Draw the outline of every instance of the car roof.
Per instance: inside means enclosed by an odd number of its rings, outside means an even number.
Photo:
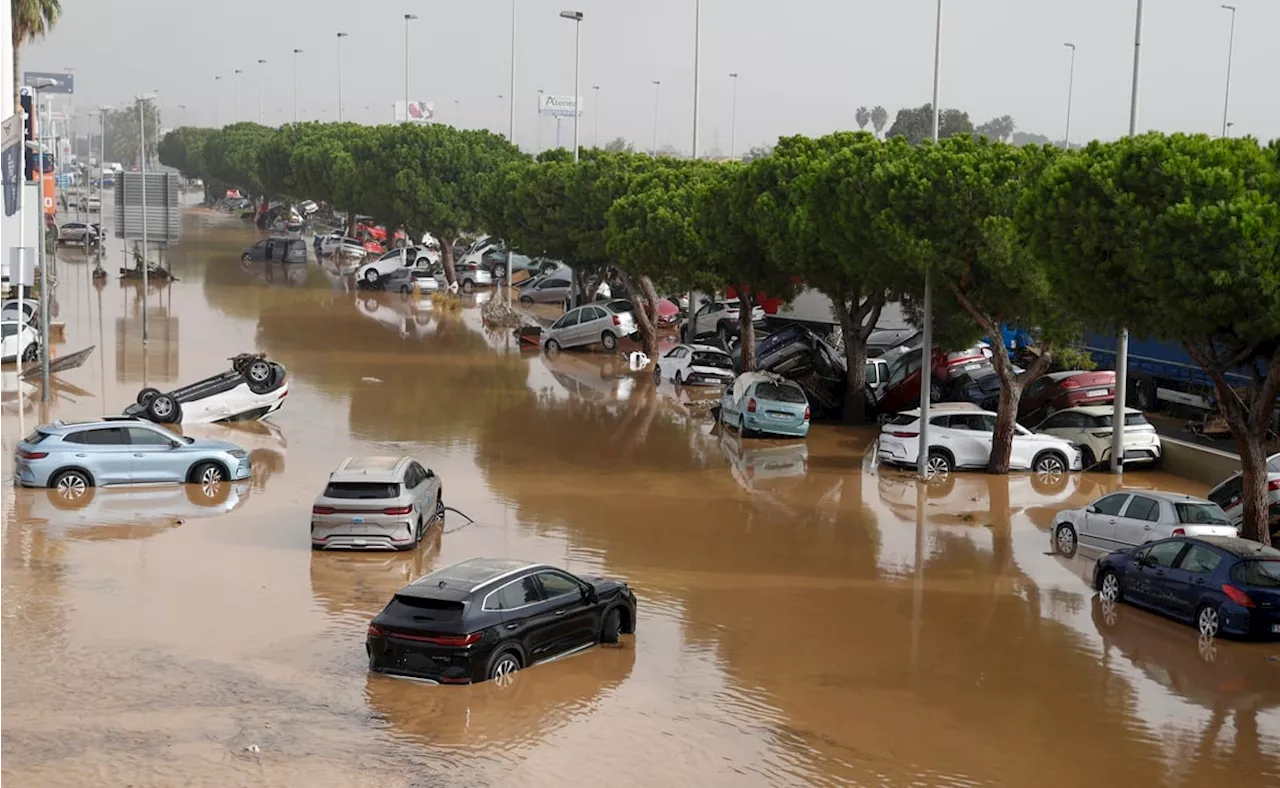
[[[1113,494],[1122,493],[1141,495],[1151,498],[1176,503],[1190,503],[1214,505],[1211,501],[1199,497],[1186,494],[1157,490],[1134,488],[1121,488],[1099,497],[1106,497]]]
[[[44,432],[55,434],[93,427],[116,426],[122,423],[135,424],[141,426],[156,426],[152,423],[132,416],[116,415],[110,415],[97,419],[70,421],[58,420],[46,425],[40,425],[37,429]]]
[[[689,348],[692,352],[707,353],[715,353],[715,354],[728,356],[729,354],[721,348],[706,344],[683,344],[682,346]]]
[[[346,457],[330,475],[331,480],[359,481],[364,480],[399,480],[403,466],[411,462],[412,458],[406,455],[396,456],[380,456]]]
[[[1056,412],[1077,412],[1093,416],[1111,415],[1114,411],[1113,405],[1092,405],[1090,406],[1078,406],[1066,408]],[[1138,409],[1126,407],[1124,412],[1127,414],[1135,414],[1142,412]]]
[[[985,410],[976,404],[967,402],[939,402],[930,404],[931,415],[941,412],[971,412],[987,414],[992,416],[996,415],[994,412]],[[912,415],[918,417],[920,414],[919,407],[911,410],[902,412],[901,415]]]
[[[464,560],[436,570],[415,580],[404,588],[401,592],[428,591],[433,595],[446,588],[456,594],[467,595],[503,578],[529,570],[547,568],[544,564],[521,559],[476,557]]]
[[[1258,557],[1271,558],[1280,558],[1280,551],[1255,541],[1242,538],[1219,536],[1180,537],[1188,541],[1198,541],[1207,543],[1241,558],[1254,558]]]

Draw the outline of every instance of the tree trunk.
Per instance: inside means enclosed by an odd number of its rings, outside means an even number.
[[[643,353],[656,363],[657,351],[656,315],[658,298],[653,282],[645,275],[633,280],[629,273],[615,266],[618,277],[631,295],[631,299],[636,308],[634,313],[641,339]],[[638,296],[643,295],[643,299]]]
[[[1239,445],[1242,468],[1244,515],[1241,531],[1244,537],[1266,544],[1271,544],[1269,518],[1268,490],[1266,460],[1262,435],[1245,430],[1243,440],[1232,419],[1229,423]]]
[[[866,370],[867,351],[866,343],[879,318],[884,300],[882,296],[878,295],[851,310],[848,299],[842,296],[831,297],[832,307],[842,330],[846,371],[846,383],[841,416],[842,422],[849,424],[860,424],[865,422],[867,417]]]
[[[456,271],[454,261],[454,244],[455,238],[450,236],[438,235],[439,242],[441,247],[441,259],[446,278],[446,285],[454,285],[457,281]]]
[[[741,351],[741,372],[756,371],[757,366],[755,330],[752,319],[753,298],[748,288],[740,285],[738,289],[739,301],[739,332]]]
[[[356,212],[353,210],[349,210],[347,214],[346,235],[349,237],[354,237],[356,221]]]

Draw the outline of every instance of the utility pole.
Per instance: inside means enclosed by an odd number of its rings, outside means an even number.
[[[921,376],[920,411],[917,468],[919,478],[926,482],[931,476],[928,453],[929,412],[931,401],[932,376],[929,371],[932,367],[933,338],[932,288],[931,273],[926,269],[924,288],[922,342],[923,366]],[[932,98],[932,140],[936,144],[939,138],[939,125],[940,119],[939,96],[942,19],[942,0],[936,0],[935,51]]]
[[[293,121],[295,124],[299,121],[298,100],[298,55],[304,52],[302,49],[296,48],[292,51],[293,57]]]

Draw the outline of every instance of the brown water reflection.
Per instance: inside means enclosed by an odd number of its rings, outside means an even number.
[[[186,430],[239,442],[254,456],[255,477],[201,504],[188,487],[100,490],[80,508],[65,509],[45,491],[4,489],[3,562],[4,778],[17,784],[370,785],[908,785],[1075,785],[1096,782],[1219,785],[1280,783],[1280,666],[1275,645],[1219,643],[1210,661],[1191,630],[1126,608],[1101,617],[1086,582],[1092,563],[1047,553],[1053,513],[1115,488],[1114,477],[1083,473],[1048,486],[1029,476],[959,475],[922,493],[906,474],[872,468],[862,452],[875,432],[822,426],[802,442],[744,441],[714,429],[688,394],[628,372],[623,359],[569,352],[546,360],[482,326],[474,298],[460,313],[436,309],[426,300],[354,290],[340,273],[315,265],[275,272],[237,261],[253,231],[217,214],[192,212],[171,262],[180,280],[148,294],[154,339],[140,351],[140,287],[94,287],[86,261],[62,260],[57,296],[70,350],[99,345],[88,365],[69,373],[53,407],[41,408],[6,375],[2,438],[6,475],[13,442],[37,421],[120,411],[145,383],[177,384],[220,371],[233,353],[259,348],[288,366],[294,379],[288,404],[268,425],[205,426]],[[519,556],[627,578],[640,596],[639,632],[620,649],[600,649],[524,672],[512,687],[435,688],[367,674],[363,644],[366,622],[399,586],[432,568],[476,554]],[[326,475],[344,455],[400,451],[420,457],[443,477],[445,500],[477,521],[451,515],[419,551],[390,555],[334,555],[309,551],[307,508]],[[1126,485],[1205,491],[1157,472],[1128,475]],[[181,315],[181,329],[157,333],[156,325]]]

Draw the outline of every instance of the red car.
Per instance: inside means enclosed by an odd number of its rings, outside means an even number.
[[[1081,371],[1077,370],[1051,373],[1040,377],[1028,385],[1024,392],[1019,405],[1019,419],[1027,424],[1035,425],[1059,410],[1070,407],[1108,404],[1114,402],[1115,371]]]
[[[895,413],[919,406],[922,351],[917,348],[904,352],[889,363],[886,382],[877,389],[880,398],[877,405],[879,411],[885,413]],[[989,349],[982,346],[976,346],[966,350],[947,353],[935,350],[931,359],[931,401],[941,400],[945,392],[945,384],[960,374],[992,366],[988,355]]]

